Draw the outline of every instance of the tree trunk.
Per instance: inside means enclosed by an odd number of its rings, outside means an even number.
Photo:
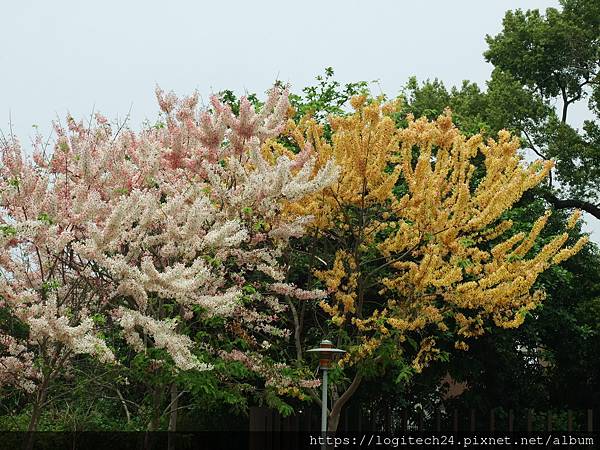
[[[362,375],[356,374],[351,384],[344,392],[332,405],[332,406],[328,421],[328,427],[327,429],[329,433],[335,433],[339,424],[342,409],[348,401],[354,394],[360,385],[362,381]]]
[[[49,383],[49,376],[45,376],[43,381],[37,393],[32,412],[28,426],[26,441],[25,450],[32,450],[34,442],[34,434],[37,430],[43,407],[44,403],[46,402]]]
[[[157,430],[159,426],[161,413],[160,409],[162,397],[161,387],[155,387],[153,390],[153,409],[152,413],[153,415],[151,421],[149,422],[145,436],[144,445],[144,450],[150,450],[153,446],[153,442],[151,433]]]
[[[169,418],[168,433],[168,450],[175,450],[175,439],[173,435],[176,432],[177,428],[178,402],[178,390],[176,384],[172,382],[170,389],[170,409]]]
[[[334,413],[330,414],[328,422],[328,433],[336,433],[341,415],[341,408],[337,413],[333,414]]]

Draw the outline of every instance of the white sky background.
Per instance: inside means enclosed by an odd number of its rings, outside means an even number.
[[[314,77],[330,66],[335,69],[337,79],[342,82],[378,79],[380,88],[390,96],[396,95],[409,76],[416,75],[419,80],[438,77],[449,86],[468,79],[482,85],[491,73],[492,66],[484,61],[485,35],[499,33],[505,10],[558,7],[558,0],[505,0],[407,1],[393,0],[365,2],[356,0],[250,1],[133,0],[67,1],[20,0],[1,4],[2,24],[0,29],[0,129],[7,133],[10,115],[14,133],[27,145],[35,124],[47,135],[52,119],[64,118],[68,110],[75,118],[88,117],[93,109],[113,118],[124,118],[131,107],[131,127],[138,130],[145,118],[155,120],[158,110],[154,95],[155,84],[183,95],[198,90],[205,101],[211,93],[230,88],[237,93],[252,92],[263,93],[277,79],[290,83],[295,91],[314,82]],[[600,242],[600,222],[588,216],[588,228],[596,242]],[[572,122],[578,124],[583,120],[585,108],[580,105],[571,112]]]

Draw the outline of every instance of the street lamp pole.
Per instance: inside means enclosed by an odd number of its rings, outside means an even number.
[[[328,369],[323,367],[322,372],[323,372],[322,391],[321,426],[321,432],[324,438],[326,436],[327,428],[327,420],[328,412],[327,414],[328,396],[328,385],[327,387],[328,379]]]
[[[322,340],[319,348],[310,349],[308,352],[315,352],[319,353],[319,367],[322,371],[322,397],[321,420],[321,436],[326,440],[328,413],[328,370],[334,355],[345,353],[345,351],[340,349],[334,348],[332,342],[328,340]],[[326,448],[325,444],[323,444],[322,449]]]

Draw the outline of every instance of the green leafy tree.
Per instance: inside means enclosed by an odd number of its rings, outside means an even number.
[[[502,31],[497,36],[487,36],[488,49],[484,54],[486,59],[494,65],[496,82],[511,88],[504,94],[519,92],[516,96],[508,96],[509,105],[520,105],[512,116],[506,119],[522,132],[530,149],[542,157],[556,160],[556,176],[544,194],[545,198],[558,208],[580,208],[600,219],[600,2],[584,0],[561,0],[562,9],[548,8],[543,15],[538,9],[508,11],[504,18]],[[589,119],[584,121],[581,131],[572,126],[570,113],[574,104],[587,99]],[[527,115],[521,115],[523,106]]]

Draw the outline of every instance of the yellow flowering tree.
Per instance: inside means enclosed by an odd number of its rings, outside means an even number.
[[[518,152],[519,140],[505,131],[485,142],[479,134],[468,139],[454,126],[449,112],[432,121],[407,117],[407,126],[397,127],[398,104],[370,101],[361,96],[352,99],[353,114],[330,118],[331,138],[326,138],[321,124],[309,118],[288,126],[290,134],[300,148],[317,158],[316,170],[332,158],[342,168],[337,182],[326,189],[288,206],[288,214],[313,214],[314,249],[325,267],[315,268],[314,274],[330,295],[320,306],[330,318],[332,334],[348,352],[341,362],[353,376],[333,387],[329,429],[336,430],[342,408],[359,386],[365,374],[388,358],[411,354],[411,370],[419,372],[431,361],[443,355],[438,336],[450,337],[458,349],[468,349],[467,339],[482,335],[490,324],[505,328],[519,327],[527,313],[541,303],[545,294],[535,286],[538,275],[553,264],[557,264],[575,254],[585,243],[585,239],[569,242],[569,231],[577,223],[577,212],[569,221],[567,230],[540,247],[537,238],[548,218],[548,213],[539,218],[527,233],[511,231],[512,222],[502,218],[525,192],[540,183],[550,170],[552,162],[524,163]]]

